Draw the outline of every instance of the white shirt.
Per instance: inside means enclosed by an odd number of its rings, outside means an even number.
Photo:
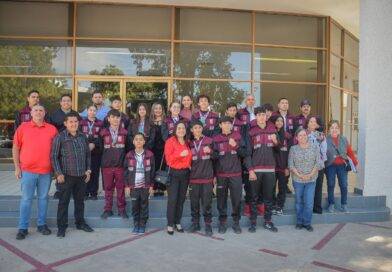
[[[137,162],[135,180],[135,188],[143,188],[145,185],[145,176],[143,160],[144,160],[144,151],[141,153],[137,153],[135,150],[135,157]]]

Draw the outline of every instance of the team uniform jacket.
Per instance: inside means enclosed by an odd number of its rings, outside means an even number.
[[[114,146],[112,137],[109,128],[103,128],[100,132],[100,139],[103,152],[102,157],[102,162],[101,164],[102,168],[115,168],[122,167],[126,152],[130,149],[131,144],[131,139],[129,134],[127,130],[119,128],[116,144]]]
[[[137,161],[134,150],[130,150],[126,155],[124,161],[124,170],[125,168],[124,177],[124,182],[126,187],[131,188],[135,188],[135,181],[136,173]],[[153,187],[154,183],[154,179],[153,178],[155,174],[155,159],[153,153],[149,150],[145,150],[144,153],[143,163],[144,167],[144,177],[145,179],[144,188],[149,189],[147,188]]]
[[[188,139],[189,137],[189,129],[190,123],[189,125],[189,120],[181,116],[179,116],[179,120],[176,122],[174,120],[172,117],[166,117],[162,125],[161,129],[162,135],[163,140],[165,141],[173,134],[176,123],[179,122],[181,121],[185,123],[185,125],[187,133]]]
[[[219,125],[219,117],[217,113],[210,111],[209,111],[205,121],[205,123],[203,126],[203,135],[210,137],[214,137],[215,135],[219,134],[220,130]],[[201,121],[200,113],[201,114],[203,114],[199,111],[192,115],[192,119],[191,123],[193,120],[197,120]]]
[[[213,159],[215,158],[214,154],[213,145],[213,139],[206,136],[202,136],[200,141],[194,140],[189,141],[189,146],[191,150],[192,156],[192,164],[190,174],[190,183],[209,183],[213,181],[214,176]],[[205,153],[203,149],[208,146],[211,152]],[[200,143],[200,148],[198,153],[195,146],[199,146]]]
[[[87,138],[89,143],[91,143],[95,144],[95,148],[91,151],[92,155],[101,153],[102,152],[102,148],[100,138],[99,136],[101,131],[103,127],[103,121],[96,119],[95,120],[91,130],[90,132],[89,124],[91,124],[91,123],[88,119],[84,119],[79,122],[79,129]]]

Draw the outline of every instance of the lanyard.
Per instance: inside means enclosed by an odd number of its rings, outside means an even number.
[[[200,140],[198,145],[197,146],[196,141],[193,141],[196,152],[196,154],[198,154],[202,144],[202,142],[204,139],[204,138],[203,136]]]
[[[119,129],[118,129],[114,131],[113,132],[112,128],[109,129],[111,134],[113,145],[116,145],[118,136],[118,133]]]
[[[89,135],[93,134],[93,129],[95,122],[94,120],[91,124],[91,126],[89,121],[88,120],[87,122],[89,129]]]
[[[135,151],[136,158],[137,164],[137,168],[143,168],[144,155],[144,151],[140,154]]]
[[[203,112],[199,111],[200,120],[204,126],[206,124],[206,120],[209,114],[209,112],[208,110],[206,114],[202,114],[202,113]]]
[[[144,129],[145,123],[144,121],[140,121],[138,128],[138,132],[140,133],[144,133]]]
[[[175,124],[179,121],[179,117],[171,117],[173,123]]]

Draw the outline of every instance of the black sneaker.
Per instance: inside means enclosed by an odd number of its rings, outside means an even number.
[[[286,194],[290,194],[291,196],[292,192],[287,186],[286,193]]]
[[[222,234],[226,233],[227,229],[227,227],[225,223],[220,223],[218,228],[218,232],[221,234]]]
[[[93,195],[92,197],[91,195],[89,199],[92,200],[98,200],[98,199],[97,195]]]
[[[242,230],[238,222],[234,222],[236,223],[233,223],[232,228],[234,232],[234,233],[239,234],[243,231]]]
[[[277,211],[274,207],[271,211],[272,215],[277,215]]]
[[[77,224],[76,229],[85,231],[86,232],[92,232],[94,231],[90,226],[86,224],[81,224],[83,225],[78,225]]]
[[[124,212],[119,212],[118,215],[119,216],[123,218],[124,219],[128,219],[129,217],[126,212],[127,211],[122,211]]]
[[[50,235],[52,232],[51,231],[46,224],[44,225],[42,225],[37,227],[37,231],[44,235]]]
[[[296,224],[295,229],[300,230],[303,228],[303,224]]]
[[[312,232],[313,232],[314,229],[313,228],[311,225],[305,225],[303,226],[307,231]]]
[[[320,214],[322,214],[322,209],[320,208],[314,208],[313,211],[313,213]]]
[[[248,230],[250,233],[255,233],[256,231],[256,224],[252,223],[251,222],[250,228],[249,226]]]
[[[54,196],[53,194],[53,199],[59,199],[60,197],[60,192],[56,191],[58,192],[55,192]]]
[[[264,228],[272,232],[278,232],[278,230],[274,225],[272,222],[265,222],[264,224]]]
[[[188,233],[194,233],[201,230],[200,224],[198,223],[192,223],[192,224],[188,230]]]
[[[107,219],[109,217],[113,216],[113,212],[111,211],[104,211],[102,215],[101,216],[102,219]]]
[[[19,229],[17,234],[16,237],[17,240],[21,240],[25,239],[26,235],[27,237],[28,231],[27,229]]]
[[[283,210],[281,208],[277,208],[279,209],[276,209],[276,215],[281,216],[283,215]]]
[[[62,238],[66,237],[65,236],[66,229],[64,228],[59,228],[57,233],[57,237]]]
[[[211,224],[205,224],[205,233],[207,236],[211,236],[213,235],[213,231],[212,230]]]

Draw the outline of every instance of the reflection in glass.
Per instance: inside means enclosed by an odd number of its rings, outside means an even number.
[[[1,122],[0,125],[0,163],[5,163],[10,164],[13,162],[12,159],[12,151],[13,141],[14,127],[14,123],[8,122]]]
[[[331,31],[330,36],[331,42],[330,40],[331,46],[331,51],[339,55],[342,55],[341,50],[341,45],[342,31],[339,27],[332,23],[331,24]]]
[[[349,35],[345,33],[344,38],[344,55],[345,59],[358,66],[359,64],[359,45],[358,41],[357,41]]]
[[[85,108],[86,109],[88,105],[92,104],[92,93],[95,91],[99,91],[103,94],[104,98],[104,105],[110,107],[111,103],[110,102],[110,98],[115,95],[120,95],[120,82],[112,81],[78,81],[77,92],[78,90],[78,110],[81,114]]]
[[[330,89],[330,112],[331,116],[330,120],[338,120],[341,124],[341,116],[342,94],[340,90],[339,89],[331,88]]]
[[[72,43],[68,41],[55,41],[33,40],[0,39],[0,74],[20,74],[43,75],[67,75],[72,73]]]
[[[358,135],[359,131],[358,126],[358,110],[359,104],[358,97],[352,96],[352,118],[351,116],[352,124],[352,132],[351,143],[352,147],[355,152],[358,152]]]
[[[348,90],[355,91],[353,92],[358,92],[359,88],[359,69],[347,63],[344,63],[344,70],[343,87]]]
[[[349,141],[351,140],[352,120],[352,97],[346,93],[343,93],[343,122],[341,130],[341,132]]]
[[[309,82],[324,82],[324,52],[316,50],[290,49],[282,48],[260,47],[255,47],[255,80],[275,80]]]
[[[226,79],[249,80],[251,79],[251,48],[246,46],[234,46],[212,45],[180,44],[175,44],[174,61],[174,77],[201,78],[213,78]]]
[[[85,41],[78,42],[76,52],[76,73],[79,75],[117,75],[140,76],[170,76],[170,43],[152,43],[142,42],[138,43],[120,42],[100,42]]]
[[[335,86],[340,87],[340,82],[341,72],[340,67],[341,69],[341,61],[340,59],[333,55],[331,55],[330,58],[330,84]]]
[[[209,96],[210,100],[211,110],[215,111],[219,113],[224,114],[226,109],[226,105],[230,102],[233,102],[242,107],[246,95],[251,93],[251,83],[243,82],[224,82],[202,81],[194,81],[176,80],[173,84],[173,101],[177,100],[181,101],[182,96],[189,95],[193,98],[193,102],[196,107],[197,103],[196,99],[199,94],[205,94]]]

